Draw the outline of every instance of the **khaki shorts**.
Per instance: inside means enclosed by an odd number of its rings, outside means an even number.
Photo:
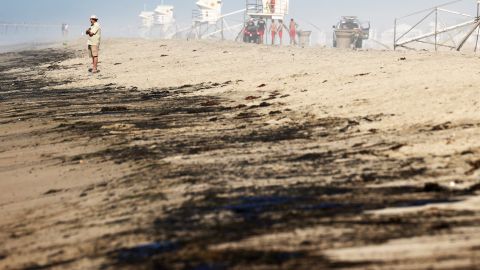
[[[94,57],[98,57],[99,51],[99,46],[93,45],[88,45],[89,56],[92,58]]]

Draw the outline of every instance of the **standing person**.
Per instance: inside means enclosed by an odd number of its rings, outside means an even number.
[[[94,15],[93,14],[90,18],[91,27],[85,32],[88,36],[88,41],[87,43],[88,47],[89,55],[92,59],[92,69],[88,70],[93,73],[97,73],[98,71],[97,66],[98,68],[98,62],[99,50],[101,38],[101,30],[100,26],[98,22],[98,17]]]
[[[276,3],[275,2],[277,1],[273,0],[270,0],[270,11],[273,15],[275,12],[275,7]]]
[[[280,42],[280,45],[284,44],[283,43],[283,29],[284,27],[283,20],[279,20],[278,28],[277,30]]]
[[[246,31],[247,35],[247,42],[250,43],[258,43],[258,34],[257,30],[258,30],[253,19],[250,19],[247,25]]]
[[[261,19],[257,22],[259,38],[258,39],[258,44],[264,44],[264,38],[266,27],[266,22],[263,18],[259,18]]]
[[[292,18],[290,22],[289,29],[290,41],[290,45],[297,45],[296,37],[297,33],[297,29],[298,25],[296,23],[293,18]]]
[[[249,22],[245,23],[245,25],[243,31],[243,41],[246,43],[248,43],[249,38],[248,27]]]
[[[67,24],[65,24],[64,31],[65,36],[68,36],[69,32],[69,25]]]
[[[278,28],[278,26],[275,20],[272,20],[272,23],[269,30],[270,30],[271,34],[272,41],[272,45],[275,45],[275,40]]]

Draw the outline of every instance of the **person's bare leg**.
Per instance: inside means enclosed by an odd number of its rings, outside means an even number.
[[[91,58],[92,67],[87,70],[90,72],[94,71],[93,70],[94,59],[93,55],[90,44],[88,47],[88,52],[90,60]]]
[[[98,57],[93,57],[93,67],[92,72],[97,72],[98,61]]]

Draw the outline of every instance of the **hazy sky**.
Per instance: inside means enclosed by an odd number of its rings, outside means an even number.
[[[119,33],[121,32],[111,30],[129,27],[133,29],[137,27],[139,23],[138,13],[143,10],[144,3],[150,9],[161,3],[161,0],[0,0],[0,22],[27,22],[60,24],[64,22],[79,26],[88,25],[88,17],[92,14],[99,15],[105,32]],[[417,10],[448,2],[448,0],[291,0],[291,9],[289,17],[293,17],[301,21],[309,21],[323,29],[330,29],[342,15],[358,15],[364,20],[372,20],[372,26],[381,29],[392,27],[394,17],[404,15]],[[175,6],[175,15],[178,22],[188,25],[190,21],[192,11],[195,7],[195,0],[164,0],[165,4],[171,4]],[[245,8],[245,0],[224,0],[224,12]],[[474,14],[476,0],[465,0],[453,8],[456,10],[462,10]]]

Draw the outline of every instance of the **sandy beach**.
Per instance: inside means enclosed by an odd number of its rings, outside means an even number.
[[[99,74],[88,74],[90,63],[83,40],[52,48],[0,54],[0,269],[406,269],[480,269],[480,57],[470,52],[455,52],[339,50],[319,47],[306,48],[261,46],[229,42],[164,40],[108,39],[101,45]]]

